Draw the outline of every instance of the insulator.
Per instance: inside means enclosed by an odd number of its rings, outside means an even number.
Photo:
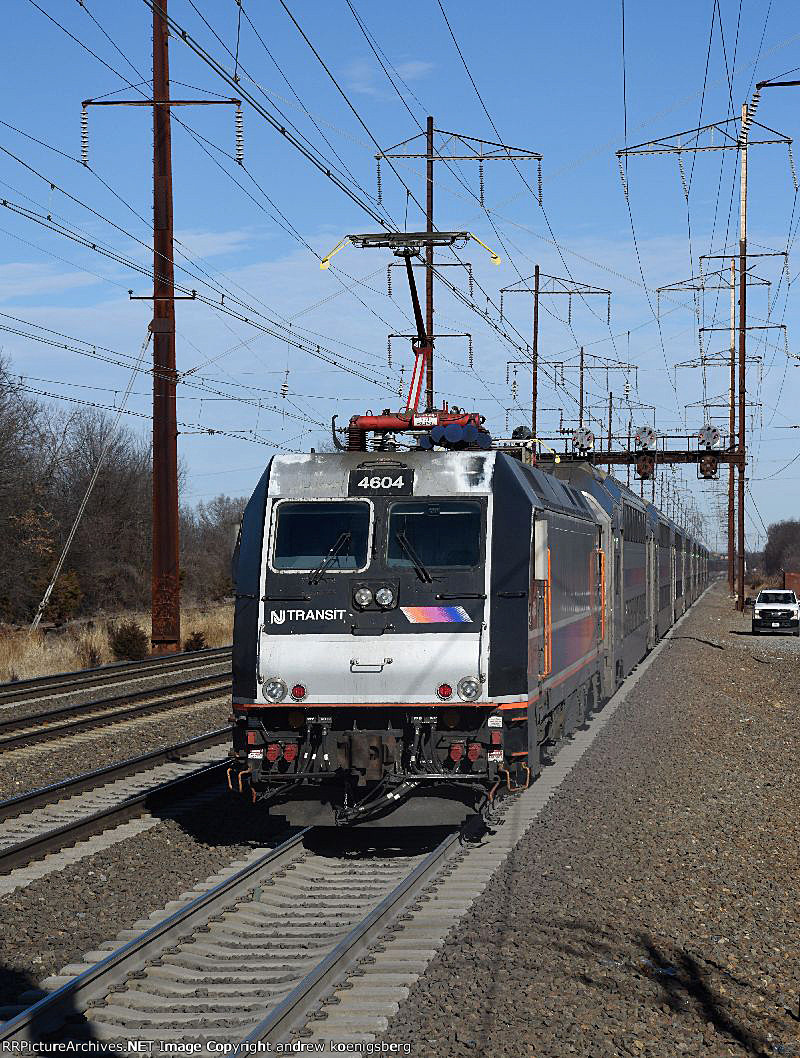
[[[391,337],[387,337],[387,359],[388,367],[391,368],[393,367],[391,341]]]
[[[284,380],[280,388],[280,395],[282,398],[286,398],[289,392],[288,375],[288,371],[287,369]]]
[[[467,264],[468,280],[468,290],[470,298],[474,300],[474,285],[473,272],[471,264]]]
[[[571,293],[568,297],[568,325],[571,325],[572,319],[572,298]]]
[[[389,297],[393,297],[392,288],[391,263],[387,268],[387,294]]]
[[[235,160],[238,164],[243,165],[244,155],[243,116],[241,106],[237,104],[235,114]]]
[[[505,380],[507,386],[509,383],[510,376],[509,371],[509,364],[507,361],[506,368],[506,378]]]
[[[500,322],[502,325],[504,318],[504,295],[501,289],[500,296]]]
[[[81,114],[81,160],[83,165],[88,167],[88,110],[83,106]]]
[[[505,414],[505,432],[508,433],[509,427],[509,411],[510,410],[506,409]]]
[[[400,371],[400,378],[398,386],[398,396],[401,397],[403,396],[404,386],[404,376],[405,366],[401,364]]]
[[[795,192],[798,192],[798,181],[792,151],[791,143],[787,143],[787,147],[790,170],[791,175]]]
[[[518,387],[516,378],[512,380],[511,387],[511,394],[512,400],[516,403],[517,399]]]
[[[474,366],[473,347],[473,343],[472,336],[468,334],[468,367],[471,371]]]
[[[538,180],[538,203],[541,208],[543,205],[543,193],[542,170],[541,158],[537,160]]]
[[[688,204],[689,195],[689,191],[687,182],[681,153],[678,153],[678,164],[681,182],[684,195]]]
[[[484,194],[485,190],[484,179],[484,163],[483,159],[479,159],[479,200],[482,207],[484,206]]]
[[[377,204],[382,206],[382,181],[381,162],[380,158],[376,158],[377,198]]]
[[[610,325],[611,319],[611,297],[609,294],[607,302],[607,325]]]
[[[618,164],[622,187],[626,200],[628,200],[628,187],[622,159],[620,155],[618,155]]]

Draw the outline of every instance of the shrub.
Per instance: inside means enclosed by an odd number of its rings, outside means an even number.
[[[184,651],[190,652],[203,650],[207,648],[207,643],[205,633],[201,630],[196,630],[188,636],[183,645]]]
[[[109,644],[116,660],[142,660],[150,654],[150,646],[149,637],[136,621],[128,620],[117,626],[109,627]]]

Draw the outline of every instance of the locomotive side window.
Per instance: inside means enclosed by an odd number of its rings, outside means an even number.
[[[390,567],[414,568],[416,558],[425,568],[470,568],[479,564],[481,551],[481,509],[476,503],[453,501],[429,501],[424,502],[395,503],[390,508],[388,529],[387,562]]]
[[[274,570],[306,572],[318,569],[334,553],[327,571],[331,573],[362,570],[366,568],[370,530],[370,505],[365,502],[319,502],[284,502],[277,505],[274,516],[276,520],[271,565]]]

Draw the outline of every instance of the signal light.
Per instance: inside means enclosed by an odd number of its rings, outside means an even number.
[[[705,454],[700,457],[698,468],[698,476],[703,479],[712,479],[718,477],[718,460],[716,456],[712,454]]]
[[[491,744],[497,746],[501,745],[502,738],[501,731],[497,730],[491,730]]]
[[[306,695],[306,689],[304,685],[300,684],[295,684],[291,690],[291,697],[296,701],[302,700]]]
[[[442,699],[448,699],[452,696],[453,692],[452,686],[446,683],[442,683],[437,689],[437,695]]]
[[[646,453],[641,455],[637,458],[635,472],[637,477],[644,480],[649,480],[654,476],[655,464],[655,458],[652,454]]]
[[[298,747],[297,743],[289,743],[284,747],[283,756],[288,763],[296,759],[298,755]]]
[[[451,760],[456,763],[460,761],[463,755],[463,744],[459,743],[453,743],[450,748],[449,755]]]
[[[480,743],[474,742],[468,744],[467,753],[467,757],[470,762],[475,762],[482,753],[482,747]]]
[[[281,746],[277,743],[270,743],[267,747],[265,754],[265,758],[270,762],[273,763],[281,757],[282,753]]]

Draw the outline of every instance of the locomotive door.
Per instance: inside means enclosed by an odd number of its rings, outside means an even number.
[[[530,561],[531,584],[528,596],[528,623],[529,629],[528,678],[529,700],[537,693],[540,681],[547,678],[552,670],[552,618],[550,553],[548,543],[548,524],[543,512],[532,511],[531,520]]]

